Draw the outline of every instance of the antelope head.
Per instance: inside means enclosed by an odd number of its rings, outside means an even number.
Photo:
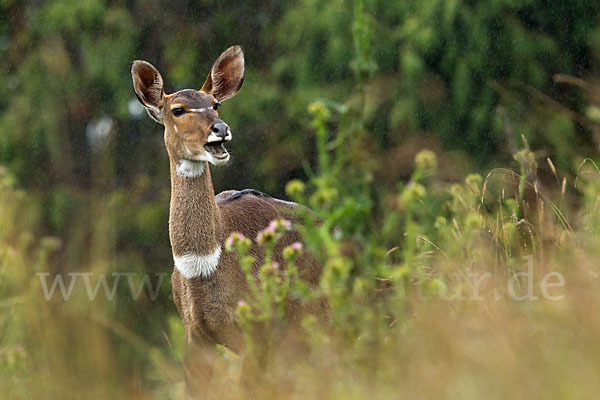
[[[131,68],[134,90],[139,100],[153,119],[165,126],[164,138],[169,157],[177,163],[178,167],[182,165],[186,168],[205,161],[215,165],[221,165],[227,162],[230,156],[224,145],[233,138],[230,128],[219,116],[218,112],[221,102],[235,95],[242,85],[244,78],[244,56],[240,46],[233,46],[226,50],[215,62],[200,91],[192,89],[184,89],[171,94],[165,94],[163,80],[157,69],[149,63],[139,60],[132,63]]]

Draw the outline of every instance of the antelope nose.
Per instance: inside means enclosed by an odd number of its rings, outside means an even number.
[[[231,138],[231,132],[229,127],[226,123],[222,122],[218,122],[212,126],[211,131],[212,134],[224,140],[230,140]]]

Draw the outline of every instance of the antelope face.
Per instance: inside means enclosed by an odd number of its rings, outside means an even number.
[[[244,63],[243,52],[239,46],[233,46],[225,51],[214,64],[201,90],[185,89],[168,95],[164,93],[163,80],[156,68],[144,61],[135,61],[131,68],[134,89],[139,100],[152,118],[165,126],[165,144],[170,157],[177,162],[186,161],[207,161],[214,165],[220,165],[229,161],[229,154],[223,145],[232,139],[231,128],[218,116],[218,109],[222,101],[233,96],[239,91],[244,79]]]
[[[179,159],[184,159],[192,161],[207,161],[215,165],[224,164],[229,158],[229,154],[225,148],[224,143],[231,140],[232,136],[229,126],[219,118],[217,110],[220,105],[219,101],[211,94],[206,94],[195,90],[185,89],[168,96],[165,106],[167,112],[163,119],[165,126],[165,142],[170,154]]]

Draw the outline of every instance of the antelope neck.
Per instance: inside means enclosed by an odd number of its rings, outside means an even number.
[[[191,177],[179,175],[181,165],[175,160],[171,160],[171,193],[169,227],[170,238],[175,265],[186,278],[198,276],[207,276],[214,272],[220,256],[221,246],[218,239],[220,226],[220,213],[216,203],[209,169],[206,162],[202,162],[202,173]]]

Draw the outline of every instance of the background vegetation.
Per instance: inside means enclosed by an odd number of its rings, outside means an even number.
[[[2,398],[180,398],[183,390],[181,364],[183,329],[169,295],[168,277],[173,268],[167,232],[169,190],[168,163],[160,129],[140,108],[132,90],[128,64],[135,59],[147,59],[161,70],[169,91],[201,85],[214,59],[231,44],[243,45],[248,70],[244,87],[220,112],[234,132],[231,164],[213,172],[215,190],[254,188],[306,204],[324,218],[323,226],[305,228],[306,247],[323,261],[324,275],[320,290],[332,303],[332,326],[325,330],[309,319],[305,323],[311,352],[308,359],[291,367],[276,359],[265,373],[264,397],[283,398],[566,398],[591,398],[598,392],[600,364],[598,305],[600,240],[600,172],[596,166],[600,141],[600,7],[593,1],[489,0],[369,0],[222,2],[58,0],[48,2],[0,0],[0,258],[0,393]],[[77,285],[69,302],[56,295],[46,302],[38,273],[63,274],[77,272],[104,274],[136,271],[136,286],[147,272],[155,285],[166,272],[156,301],[145,290],[135,301],[123,283],[112,302],[100,295],[90,302],[83,286]],[[238,398],[239,359],[222,348],[211,388],[214,398]],[[506,289],[512,273],[527,272],[531,259],[534,299],[515,301]],[[540,290],[545,275],[560,271],[566,283],[549,291],[563,300],[551,301]],[[476,292],[477,276],[488,271],[491,275]],[[243,321],[251,319],[251,304],[239,312]],[[529,284],[521,279],[516,291],[522,296]]]

